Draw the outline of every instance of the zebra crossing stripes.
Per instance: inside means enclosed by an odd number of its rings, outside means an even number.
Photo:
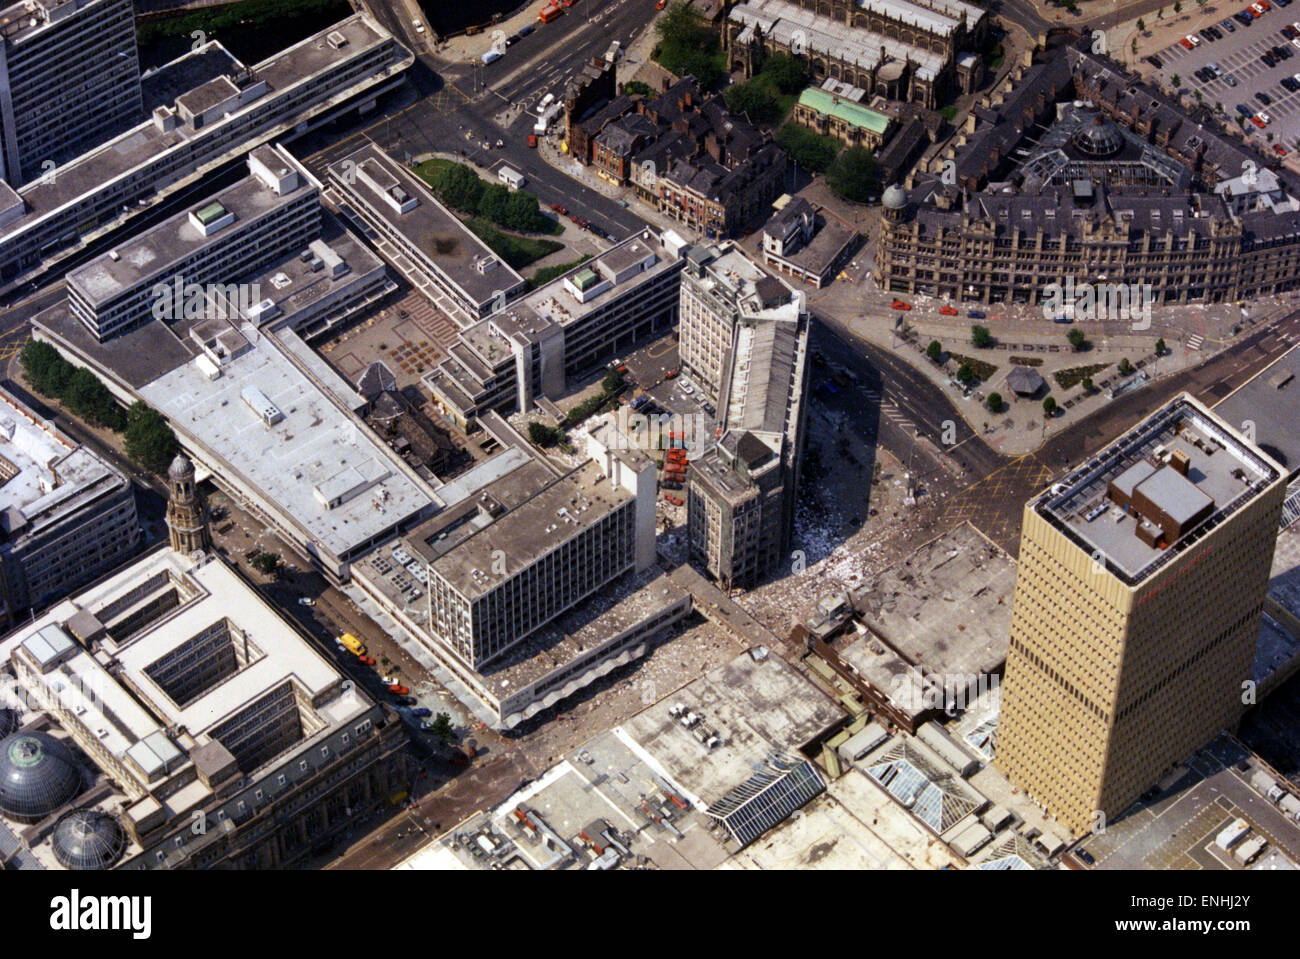
[[[1192,334],[1187,341],[1187,345],[1190,350],[1200,350],[1204,341],[1204,337],[1199,334]]]

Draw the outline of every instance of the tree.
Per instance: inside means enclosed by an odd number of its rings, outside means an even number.
[[[995,413],[1000,412],[1002,408],[1003,402],[1001,395],[997,392],[993,392],[988,395],[986,402],[989,409]]]
[[[61,397],[71,411],[94,425],[106,427],[119,432],[125,424],[123,413],[104,384],[88,369],[82,367],[74,370],[66,383]]]
[[[1146,28],[1144,20],[1140,17],[1136,22],[1137,29],[1141,32],[1145,32]]]
[[[970,383],[975,377],[974,371],[969,364],[963,363],[959,368],[956,374],[958,381],[964,384]]]
[[[867,202],[868,198],[879,193],[879,172],[875,156],[869,151],[859,146],[841,150],[825,173],[827,184],[835,194],[844,199],[856,202]]]
[[[1043,406],[1044,414],[1050,418],[1056,413],[1057,407],[1057,401],[1051,396],[1047,396],[1043,401]]]
[[[139,466],[152,472],[160,474],[166,470],[176,455],[178,444],[174,433],[163,416],[141,401],[137,401],[126,411],[124,445],[128,456]]]
[[[1067,340],[1075,351],[1082,351],[1087,342],[1086,338],[1081,330],[1076,328],[1070,330],[1067,335]]]
[[[272,575],[278,569],[281,564],[281,558],[277,553],[260,552],[255,555],[251,561],[251,565],[258,571],[266,575]]]
[[[1158,19],[1162,20],[1164,15],[1163,7],[1157,11]]]
[[[536,445],[545,448],[553,446],[560,442],[563,435],[561,430],[537,422],[529,423],[528,431],[530,440]]]
[[[433,178],[431,186],[441,201],[453,208],[463,212],[472,213],[478,210],[481,197],[486,184],[471,168],[463,164],[450,164],[439,168]]]
[[[993,341],[990,333],[988,329],[980,325],[973,325],[971,329],[971,340],[973,345],[977,348],[985,348],[991,345]]]
[[[1094,386],[1093,380],[1088,376],[1084,376],[1081,380],[1081,385],[1085,392],[1089,394],[1093,392]]]
[[[1138,51],[1138,46],[1137,39],[1133,38],[1131,42],[1131,52],[1135,57]]]
[[[928,345],[926,349],[926,354],[929,359],[935,362],[939,361],[942,355],[942,348],[939,340],[932,340]]]
[[[1180,0],[1176,0],[1176,1],[1173,5],[1173,11],[1175,15],[1182,13],[1182,6]]]
[[[816,173],[825,171],[833,162],[840,147],[839,142],[831,138],[820,136],[792,122],[788,122],[779,129],[776,136],[776,141],[792,160],[805,170]]]
[[[1122,358],[1118,365],[1119,372],[1126,375],[1130,372],[1132,368],[1128,358]]]
[[[1167,345],[1163,338],[1159,338],[1156,342],[1155,347],[1155,351],[1158,357],[1164,355],[1167,350]]]
[[[62,395],[74,369],[50,344],[30,339],[24,346],[20,354],[20,364],[25,377],[36,391],[46,396],[58,397]]]
[[[760,124],[773,123],[780,119],[781,111],[778,101],[766,85],[756,80],[733,85],[726,90],[724,99],[730,112],[746,115],[751,122]]]
[[[623,374],[615,371],[606,375],[602,381],[602,389],[606,395],[618,394],[624,388],[625,380]]]
[[[454,728],[452,724],[450,715],[445,712],[438,712],[430,726],[430,732],[445,743],[451,742],[454,737]]]
[[[1181,77],[1177,73],[1171,74],[1170,82],[1172,86],[1175,90],[1179,89],[1181,85]]]
[[[723,64],[718,55],[717,37],[698,12],[679,0],[672,4],[655,25],[660,41],[654,57],[662,66],[679,76],[690,74],[705,88],[713,86],[723,73]]]
[[[653,90],[649,85],[641,81],[629,81],[624,84],[623,91],[626,96],[649,96],[653,95]]]
[[[804,64],[794,57],[784,54],[774,54],[765,59],[760,73],[771,80],[782,94],[798,93],[807,83],[807,74]]]

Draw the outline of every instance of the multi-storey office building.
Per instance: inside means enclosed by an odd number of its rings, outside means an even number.
[[[354,580],[406,633],[436,656],[494,715],[501,727],[510,728],[648,651],[659,636],[691,610],[691,595],[655,568],[655,466],[644,452],[626,448],[615,430],[596,429],[586,451],[594,458],[575,470],[562,471],[512,446],[437,490],[443,512],[355,564]],[[491,412],[484,417],[487,429],[500,418]]]
[[[0,175],[15,188],[139,121],[143,112],[133,6],[129,0],[24,0],[0,11]]]
[[[106,573],[133,554],[141,538],[133,490],[127,478],[87,448],[73,444],[50,425],[43,422],[8,392],[0,389],[0,603],[0,628],[6,628],[30,608],[38,609]]]
[[[806,415],[809,321],[802,296],[734,250],[696,248],[691,251],[682,281],[682,320],[679,331],[682,362],[709,397],[716,400],[720,433],[715,445],[692,461],[688,475],[688,532],[692,555],[703,562],[709,574],[727,586],[749,586],[789,557]]]
[[[0,283],[5,289],[52,266],[76,249],[111,232],[142,211],[271,139],[285,141],[346,111],[370,109],[378,96],[398,85],[414,57],[366,15],[354,15],[254,66],[214,79],[179,97],[173,107],[157,107],[152,119],[59,167],[52,177],[37,179],[17,192],[0,186]]]
[[[0,804],[5,855],[33,868],[272,868],[290,866],[349,828],[379,805],[406,794],[405,737],[396,714],[355,688],[257,590],[217,558],[188,556],[163,548],[59,604],[0,643],[0,664],[25,690],[18,730],[3,741],[6,788]]]
[[[1284,470],[1217,416],[1185,394],[1169,402],[1026,505],[995,761],[1010,778],[1078,835],[1122,811],[1169,770],[1242,715],[1244,682],[1250,678],[1285,486]]]
[[[199,288],[252,275],[281,260],[287,250],[303,249],[319,235],[321,216],[318,183],[285,149],[265,144],[249,153],[249,176],[67,275],[68,297],[73,314],[102,342],[155,318],[169,320],[186,308],[188,299],[200,299]],[[261,294],[237,296],[246,310],[261,302]]]
[[[380,248],[406,274],[413,284],[465,327],[497,311],[527,287],[522,276],[502,260],[429,192],[422,182],[372,143],[329,167],[329,183],[343,196],[345,209],[379,234],[387,243]]]
[[[685,241],[670,230],[659,236],[647,229],[623,241],[567,274],[517,300],[507,308],[462,331],[447,360],[425,377],[426,386],[450,417],[463,429],[472,425],[479,413],[487,410],[528,411],[538,396],[561,396],[569,379],[589,374],[613,357],[652,335],[667,332],[677,321],[678,287]]]

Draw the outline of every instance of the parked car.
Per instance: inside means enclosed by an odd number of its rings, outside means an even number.
[[[1220,22],[1221,27],[1229,32],[1235,32],[1235,25],[1231,19],[1226,19]]]
[[[409,687],[399,683],[396,683],[389,685],[388,690],[392,693],[400,696],[409,694]]]
[[[905,311],[911,310],[912,308],[911,304],[901,300],[896,299],[891,302],[891,308],[896,310]]]
[[[532,149],[536,149],[538,143],[536,134],[528,134],[528,147]]]
[[[1280,144],[1273,144],[1273,149],[1275,153],[1282,157],[1287,156],[1289,151]]]
[[[983,311],[977,310],[968,310],[967,314],[968,318],[977,319],[983,319],[987,318],[987,314]]]
[[[411,710],[412,715],[419,718],[432,716],[432,710],[427,707],[416,707]]]
[[[1267,106],[1270,105],[1272,101],[1268,94],[1260,91],[1255,94],[1255,99],[1263,105]]]
[[[298,599],[298,604],[301,606],[311,607],[315,605],[314,598],[303,596]]]
[[[357,657],[358,660],[361,664],[372,667],[377,663],[374,657],[369,655],[362,655]]]
[[[1095,864],[1095,858],[1085,849],[1081,847],[1076,849],[1076,853],[1079,859],[1087,865],[1091,866]]]
[[[950,305],[946,305],[941,307],[939,312],[943,315],[953,316],[958,315],[958,310]]]
[[[1231,87],[1235,87],[1238,85],[1238,81],[1233,74],[1224,74],[1223,78],[1226,83]]]
[[[1236,108],[1241,115],[1248,118],[1252,116],[1253,112],[1251,108],[1243,104],[1238,104]]]
[[[664,488],[674,490],[678,490],[682,489],[682,484],[678,480],[666,479],[660,485]]]

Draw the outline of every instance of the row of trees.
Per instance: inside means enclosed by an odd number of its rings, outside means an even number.
[[[510,190],[502,184],[492,184],[483,180],[467,165],[456,163],[440,163],[424,176],[431,188],[443,203],[463,213],[480,216],[499,226],[520,232],[539,233],[554,232],[553,221],[541,213],[536,197],[531,193]]]
[[[139,400],[123,411],[105,385],[88,369],[71,365],[49,344],[31,340],[24,347],[20,355],[20,363],[27,380],[39,394],[60,400],[72,413],[94,425],[123,433],[125,451],[132,461],[142,468],[155,473],[163,473],[176,455],[178,444],[174,433],[161,414]]]

